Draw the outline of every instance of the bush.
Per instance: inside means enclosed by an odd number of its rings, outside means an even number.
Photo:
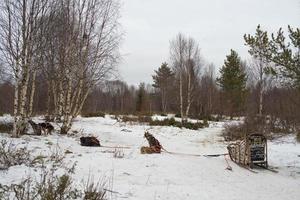
[[[133,122],[146,123],[150,123],[152,120],[151,116],[122,116],[121,118],[122,122]]]
[[[296,136],[296,140],[300,143],[300,131],[299,129]]]
[[[0,133],[11,133],[13,129],[13,123],[9,122],[0,122]]]
[[[101,112],[94,112],[92,113],[88,113],[82,114],[82,117],[100,117],[104,118],[105,117],[105,113]]]
[[[199,130],[197,129],[208,127],[208,123],[206,122],[202,123],[200,122],[194,123],[188,122],[184,122],[182,126],[185,128],[195,130]]]
[[[63,174],[62,176],[54,175],[54,170],[50,170],[48,171],[42,171],[41,179],[37,181],[33,181],[31,177],[28,178],[20,182],[19,184],[3,185],[0,184],[0,199],[7,200],[11,199],[11,198],[19,200],[32,200],[36,199],[49,200],[64,200],[77,199],[82,197],[82,192],[72,186],[73,182],[71,175],[67,173]]]
[[[30,156],[30,151],[27,150],[27,148],[17,148],[17,146],[12,143],[8,143],[6,140],[1,140],[0,145],[0,169],[7,169],[12,166],[25,164],[26,165],[31,165]]]
[[[203,128],[208,126],[208,125],[207,121],[206,123],[197,122],[197,123],[186,122],[182,123],[177,121],[173,118],[169,118],[171,119],[165,119],[161,121],[159,120],[154,120],[150,122],[150,125],[153,126],[172,126],[181,128],[185,128],[195,130],[199,130],[197,129]]]
[[[169,118],[171,119],[157,120],[152,120],[149,125],[152,126],[173,126],[178,127],[182,124],[179,122],[175,121],[175,119],[173,118]]]
[[[152,121],[152,117],[150,116],[138,116],[138,121],[141,123],[150,123]]]
[[[47,163],[51,164],[53,168],[57,168],[66,166],[65,165],[63,161],[65,157],[65,154],[61,152],[58,148],[54,148],[56,149],[50,151],[51,154],[47,156],[43,155],[32,156],[32,152],[30,151],[25,147],[19,148],[18,145],[12,143],[5,140],[1,140],[0,145],[0,170],[7,170],[9,167],[17,165],[23,165],[21,164],[31,167],[38,167],[42,168],[46,166],[44,165]]]
[[[244,124],[242,123],[238,123],[240,124],[226,124],[224,128],[225,128],[222,132],[223,138],[224,136],[225,141],[233,141],[240,140],[244,139],[244,138],[246,134],[244,130]]]
[[[181,118],[181,114],[179,113],[178,113],[174,115],[176,116],[174,117]]]
[[[222,133],[226,141],[233,141],[242,139],[246,136],[244,135],[257,134],[262,134],[268,138],[272,138],[274,136],[270,133],[272,133],[274,129],[269,122],[268,118],[259,116],[247,116],[244,121],[238,124],[229,124],[225,125],[225,129],[224,129],[223,133]]]
[[[61,156],[59,156],[59,153],[52,153],[51,157],[37,156],[34,161],[37,162],[44,163],[44,159],[50,159],[53,163],[47,167],[41,167],[41,174],[39,174],[39,180],[37,177],[33,178],[32,176],[22,180],[20,183],[16,183],[8,185],[0,185],[0,200],[8,200],[12,199],[21,200],[34,200],[38,199],[45,200],[70,200],[74,199],[95,200],[107,200],[107,192],[112,190],[107,190],[105,187],[110,185],[104,178],[100,185],[100,182],[96,184],[89,179],[87,184],[83,187],[78,189],[78,186],[74,184],[74,180],[72,176],[74,173],[76,165],[74,163],[71,167],[64,165]],[[55,173],[59,170],[58,169],[63,170],[61,175]],[[61,165],[57,165],[57,161],[61,163]]]
[[[84,189],[84,200],[104,200],[108,199],[107,194],[107,189],[104,188],[107,187],[108,184],[107,183],[108,181],[104,179],[103,180],[96,183],[93,181],[91,181],[91,178],[89,178]]]
[[[218,122],[222,119],[221,118],[220,116],[215,116],[210,115],[206,116],[199,116],[196,118],[200,120],[213,121]]]
[[[188,122],[186,122],[182,123],[175,120],[175,118],[167,118],[163,120],[153,120],[152,117],[148,116],[123,116],[122,119],[123,122],[130,122],[143,123],[147,123],[151,126],[171,126],[175,127],[184,128],[195,130],[197,130],[201,128],[208,127],[208,123],[207,121],[194,123]]]
[[[102,182],[95,183],[89,179],[84,188],[80,188],[76,187],[73,183],[74,181],[71,173],[67,172],[67,168],[63,175],[54,175],[55,170],[51,169],[43,170],[39,180],[33,181],[33,177],[28,177],[19,183],[15,184],[5,185],[0,184],[0,200],[8,200],[12,199],[21,200],[34,200],[38,199],[45,200],[70,200],[74,199],[95,200],[108,200],[108,191],[113,192],[105,188],[109,185],[107,180],[103,179]]]

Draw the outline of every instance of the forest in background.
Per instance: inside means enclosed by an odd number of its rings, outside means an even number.
[[[120,62],[119,46],[123,36],[119,22],[119,1],[113,0],[105,1],[95,0],[81,4],[79,0],[58,1],[52,0],[17,2],[6,0],[1,9],[0,29],[1,51],[0,76],[0,114],[8,113],[15,116],[15,134],[19,136],[28,118],[37,115],[44,115],[50,120],[54,120],[63,122],[61,133],[67,133],[71,126],[72,120],[79,114],[91,116],[101,113],[145,115],[173,113],[182,118],[183,123],[189,118],[212,120],[220,120],[223,116],[238,117],[245,116],[252,121],[263,118],[275,129],[279,127],[281,131],[290,132],[299,131],[300,115],[300,29],[289,27],[286,33],[280,28],[277,33],[268,33],[258,26],[254,35],[244,34],[244,41],[252,57],[252,61],[244,61],[235,50],[231,50],[224,58],[224,66],[215,66],[207,61],[201,54],[201,47],[196,40],[181,33],[170,41],[170,54],[167,62],[162,63],[153,73],[148,75],[153,77],[153,83],[140,83],[138,87],[129,85],[116,77],[116,67]]]

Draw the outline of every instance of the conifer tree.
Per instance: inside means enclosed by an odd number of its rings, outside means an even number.
[[[167,63],[162,63],[161,67],[157,70],[155,70],[155,75],[152,76],[154,83],[152,86],[160,91],[159,92],[159,93],[161,101],[161,108],[164,113],[167,112],[168,101],[169,93],[170,95],[170,90],[173,84],[174,78],[174,74],[171,69],[172,68],[169,68]]]
[[[276,34],[271,34],[271,38],[266,30],[264,32],[258,24],[255,35],[245,34],[244,37],[246,44],[249,48],[249,53],[253,56],[257,58],[263,58],[267,61],[276,65],[273,68],[269,67],[268,72],[275,75],[288,81],[292,87],[300,88],[300,29],[298,28],[293,29],[291,26],[288,26],[288,40],[286,37],[281,27]]]
[[[241,60],[236,51],[232,50],[231,49],[231,53],[227,57],[222,68],[220,69],[220,73],[221,75],[217,80],[222,90],[224,99],[225,100],[224,105],[230,110],[228,110],[231,117],[232,118],[234,114],[239,114],[242,110],[244,105],[244,101],[246,92],[246,85],[247,77],[242,63]]]
[[[137,92],[136,110],[138,112],[142,112],[146,110],[146,106],[147,96],[145,87],[145,83],[140,83],[139,88]]]

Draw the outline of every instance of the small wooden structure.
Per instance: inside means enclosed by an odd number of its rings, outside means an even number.
[[[235,162],[240,165],[247,166],[251,168],[255,165],[258,165],[265,168],[268,168],[267,140],[266,137],[261,134],[252,134],[248,136],[246,136],[244,140],[229,144],[227,148],[228,148],[229,153],[231,160]]]

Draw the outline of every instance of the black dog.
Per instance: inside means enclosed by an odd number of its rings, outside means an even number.
[[[99,147],[101,146],[99,140],[96,138],[92,136],[90,137],[82,137],[80,138],[81,146],[86,146]]]
[[[51,124],[47,122],[45,122],[37,124],[41,127],[42,131],[44,131],[45,135],[50,134],[51,134],[51,133],[54,129],[54,128]]]
[[[31,120],[28,121],[28,122],[32,127],[35,135],[42,135],[42,127],[38,124]]]

